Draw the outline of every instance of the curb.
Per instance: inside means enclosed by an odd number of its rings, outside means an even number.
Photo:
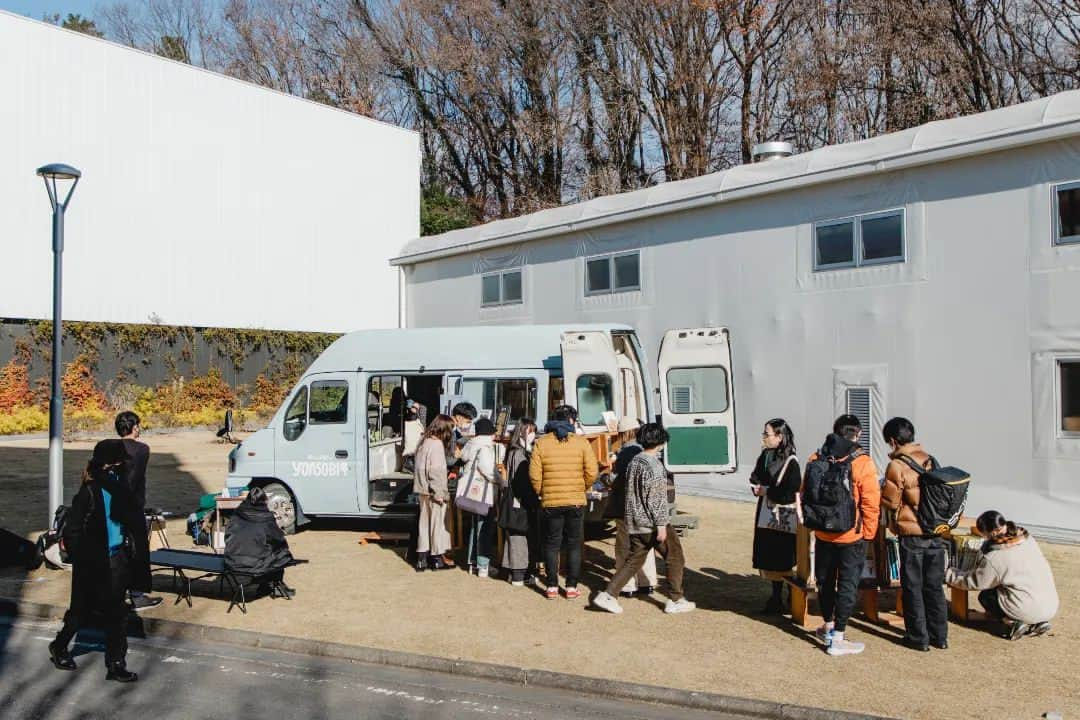
[[[718,694],[685,690],[513,666],[437,657],[408,652],[265,634],[252,631],[221,628],[139,615],[145,636],[201,641],[288,652],[316,657],[322,657],[500,681],[522,686],[532,686],[597,695],[612,699],[654,703],[775,720],[888,720],[881,716],[822,709]],[[47,604],[0,597],[0,616],[21,617],[50,620],[61,618],[67,609]]]

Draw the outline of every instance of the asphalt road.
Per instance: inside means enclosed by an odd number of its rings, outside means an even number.
[[[238,720],[421,718],[426,720],[477,717],[533,719],[570,718],[577,720],[650,720],[668,718],[683,720],[746,720],[743,716],[701,712],[668,706],[608,700],[582,694],[398,668],[216,644],[164,639],[131,640],[128,667],[139,673],[139,682],[127,685],[104,681],[103,647],[91,636],[86,642],[81,636],[74,649],[78,670],[69,673],[55,670],[48,660],[47,645],[58,628],[58,623],[0,618],[0,718],[54,720],[104,718],[174,719],[227,718]]]

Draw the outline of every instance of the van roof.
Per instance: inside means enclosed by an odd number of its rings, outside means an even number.
[[[634,331],[627,325],[574,323],[562,325],[527,325],[414,328],[356,331],[345,334],[329,346],[309,367],[308,373],[366,370],[414,370],[423,367],[430,370],[475,370],[505,368],[561,368],[560,340],[562,333],[573,331]]]

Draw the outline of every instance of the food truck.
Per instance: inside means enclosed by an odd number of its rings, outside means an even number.
[[[404,409],[409,401],[423,407],[427,422],[462,401],[472,402],[482,416],[506,420],[507,431],[520,416],[534,417],[541,429],[554,408],[565,403],[577,408],[584,432],[594,446],[602,469],[607,466],[618,418],[628,416],[642,422],[660,419],[672,436],[664,457],[670,473],[724,473],[736,470],[736,445],[729,333],[722,326],[667,330],[659,351],[660,384],[654,387],[645,355],[631,326],[570,324],[372,330],[351,332],[334,341],[308,368],[266,426],[245,439],[230,452],[226,492],[234,495],[249,487],[263,487],[281,527],[289,534],[313,517],[404,518],[413,516]]]

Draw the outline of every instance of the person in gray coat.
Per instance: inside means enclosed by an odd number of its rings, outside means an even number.
[[[959,572],[951,567],[946,574],[946,582],[951,586],[966,590],[979,590],[979,601],[989,615],[1007,624],[1007,630],[1004,636],[1011,640],[1042,635],[1050,630],[1050,622],[1059,609],[1059,599],[1051,569],[1036,542],[1025,529],[1006,520],[1000,512],[990,510],[979,516],[976,526],[982,536],[987,538],[975,568],[967,572]]]

